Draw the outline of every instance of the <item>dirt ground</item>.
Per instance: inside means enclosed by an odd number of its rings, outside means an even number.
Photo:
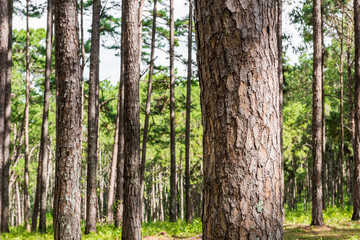
[[[166,232],[162,232],[154,236],[152,236],[144,237],[144,240],[173,240],[177,239],[177,240],[181,239],[186,240],[201,240],[202,235],[198,235],[190,238],[184,238],[172,237],[168,236]]]

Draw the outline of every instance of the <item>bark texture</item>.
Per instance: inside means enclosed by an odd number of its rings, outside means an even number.
[[[23,201],[24,209],[24,221],[26,230],[30,232],[30,224],[29,220],[30,216],[30,199],[28,190],[29,186],[29,129],[29,114],[30,92],[30,65],[29,42],[29,0],[27,0],[26,3],[26,89],[25,112],[24,116],[25,122],[25,128],[24,132],[25,136],[25,154],[24,185],[24,197]]]
[[[323,139],[322,130],[322,34],[321,0],[313,0],[313,38],[314,44],[313,87],[313,108],[312,123],[313,137],[312,135],[313,143],[312,153],[313,159],[312,189],[312,220],[311,225],[323,225],[323,202],[322,179],[322,137]]]
[[[88,147],[87,170],[87,191],[86,224],[85,234],[89,234],[91,232],[96,232],[96,221],[97,199],[97,168],[98,156],[97,158],[98,147],[99,113],[99,71],[100,37],[100,22],[101,0],[94,0],[93,5],[92,33],[91,42],[90,67],[88,111]]]
[[[124,190],[124,211],[122,237],[123,240],[141,240],[141,219],[142,214],[141,191],[141,186],[140,182],[141,176],[140,169],[141,165],[140,152],[140,137],[139,92],[139,36],[139,17],[138,13],[139,9],[139,2],[136,0],[122,0],[122,17],[124,21],[122,33],[122,37],[126,40],[126,44],[122,44],[121,48],[123,57],[124,72],[123,76],[124,90],[127,96],[124,102]]]
[[[192,210],[191,201],[190,170],[190,135],[191,107],[191,94],[192,72],[192,35],[193,25],[192,27],[193,21],[193,1],[189,0],[189,13],[188,36],[188,68],[187,85],[186,120],[186,133],[185,140],[186,144],[185,149],[185,182],[186,204],[186,212],[185,216],[188,223],[192,223]]]
[[[11,138],[10,140],[11,126],[11,87],[12,65],[12,24],[13,0],[7,1],[8,5],[8,37],[7,60],[7,72],[5,86],[4,125],[4,147],[3,151],[4,153],[3,158],[3,162],[2,183],[0,183],[2,186],[2,190],[0,191],[2,194],[2,198],[0,206],[2,208],[1,213],[1,232],[9,232],[9,185],[10,177],[9,173],[10,169],[10,146]],[[4,44],[7,42],[5,40]],[[2,42],[2,38],[0,41]]]
[[[283,221],[281,199],[281,156],[278,63],[278,44],[277,40],[278,16],[277,0],[253,0],[247,1],[223,0],[219,1],[195,0],[195,17],[198,48],[198,59],[200,79],[204,132],[204,178],[203,239],[282,239],[283,235],[282,222]]]
[[[81,156],[81,132],[82,128],[81,117],[82,101],[81,86],[79,44],[77,10],[77,0],[55,0],[55,37],[56,83],[57,94],[56,147],[56,171],[55,188],[54,211],[54,236],[55,240],[64,239],[81,239],[80,210],[80,201],[81,203],[80,188]]]
[[[359,0],[354,0],[354,20],[355,42],[355,101],[355,146],[354,150],[355,164],[354,180],[353,201],[353,211],[352,220],[360,220],[360,4]]]
[[[176,169],[176,142],[175,119],[175,77],[174,60],[175,56],[174,51],[174,5],[173,0],[170,0],[170,143],[171,163],[170,186],[170,202],[169,209],[170,221],[173,222],[177,221],[177,208],[176,204],[177,198]]]
[[[52,50],[53,12],[53,0],[48,0],[47,26],[46,45],[46,62],[45,71],[44,94],[44,100],[43,117],[41,133],[40,156],[41,169],[42,169],[41,173],[40,196],[40,211],[39,232],[46,232],[46,210],[47,198],[48,172],[49,150],[49,145],[51,144],[49,141],[49,114],[50,92],[51,63],[52,54]]]
[[[4,105],[5,85],[7,81],[8,52],[9,29],[8,20],[9,20],[8,15],[8,0],[1,0],[0,3],[0,153],[2,153],[3,149],[4,133]],[[3,187],[2,179],[4,159],[2,154],[0,154],[0,193],[5,189],[7,189]],[[0,216],[2,212],[2,198],[4,194],[0,194]],[[0,224],[2,222],[0,217]],[[0,232],[1,234],[1,229]]]

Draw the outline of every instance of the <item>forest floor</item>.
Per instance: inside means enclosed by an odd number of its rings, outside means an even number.
[[[304,211],[303,206],[299,205],[297,211],[292,211],[286,210],[285,213],[286,220],[284,224],[284,239],[289,240],[305,239],[314,240],[320,239],[325,240],[333,240],[337,239],[344,240],[360,240],[360,221],[350,221],[352,213],[352,207],[347,205],[344,209],[333,207],[324,211],[324,226],[319,228],[310,226],[311,216],[311,211]],[[144,223],[142,227],[143,240],[201,240],[202,227],[200,219],[195,219],[192,224],[187,224],[183,221],[179,221],[175,223],[164,222]],[[48,217],[48,225],[47,234],[33,233],[27,233],[23,227],[11,228],[11,233],[2,233],[2,240],[23,240],[27,239],[32,240],[49,240],[53,239],[53,232],[51,214]],[[113,240],[117,240],[121,239],[121,229],[117,229],[110,225],[99,224],[97,228],[97,232],[87,235],[83,235],[82,239],[87,240],[99,240],[104,239]]]

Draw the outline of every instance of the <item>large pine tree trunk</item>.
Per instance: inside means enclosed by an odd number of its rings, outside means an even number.
[[[185,217],[187,222],[190,223],[192,222],[192,212],[191,199],[191,195],[190,188],[191,190],[190,181],[190,136],[191,106],[191,94],[192,72],[192,35],[193,25],[192,27],[193,21],[192,16],[193,10],[193,0],[189,0],[189,13],[188,36],[188,62],[187,89],[186,112],[186,125],[185,148],[185,183],[186,205],[186,210]]]
[[[122,37],[126,40],[126,44],[122,44],[122,50],[124,69],[123,77],[124,87],[127,97],[124,102],[124,193],[124,212],[122,232],[122,239],[127,240],[131,239],[136,240],[141,240],[141,221],[142,217],[141,190],[141,174],[140,143],[139,86],[139,38],[138,36],[139,30],[138,26],[139,22],[138,10],[139,12],[139,2],[136,0],[122,0],[122,17],[124,20],[122,27]]]
[[[198,57],[204,130],[204,180],[203,239],[282,239],[283,235],[282,223],[281,184],[281,153],[279,107],[278,50],[277,41],[278,13],[277,0],[222,1],[195,0],[195,14],[198,48]]]
[[[30,224],[29,220],[30,216],[30,199],[28,190],[29,186],[29,129],[29,114],[30,92],[30,64],[29,41],[29,0],[27,0],[26,3],[26,92],[25,109],[25,113],[24,117],[25,121],[25,158],[24,181],[24,215],[25,227],[27,231],[30,231]],[[34,211],[38,211],[35,208]]]
[[[9,21],[8,14],[9,14],[8,7],[8,0],[1,0],[0,3],[0,153],[4,152],[3,151],[3,143],[4,139],[3,137],[5,132],[4,119],[4,103],[5,99],[4,97],[6,92],[5,87],[7,81],[8,53],[9,28],[8,19]],[[4,159],[3,158],[3,154],[0,154],[0,191],[1,193],[8,188],[3,187],[2,179]],[[2,210],[1,204],[2,206],[2,200],[3,194],[0,194],[0,217]],[[1,223],[1,217],[0,219],[0,225]],[[0,232],[1,234],[1,229]]]
[[[49,148],[49,144],[51,148],[51,144],[49,141],[49,114],[50,92],[51,63],[52,54],[52,50],[53,12],[53,0],[48,0],[47,26],[46,45],[46,62],[45,71],[44,94],[44,98],[43,119],[41,133],[40,155],[41,171],[40,198],[40,212],[39,231],[46,232],[46,217],[47,195],[47,190],[48,180],[47,182],[48,175]]]
[[[80,201],[81,203],[80,188],[81,156],[81,133],[82,129],[81,114],[82,105],[81,82],[81,75],[79,52],[79,44],[77,10],[77,0],[55,0],[55,44],[56,76],[57,99],[56,140],[56,170],[54,210],[54,234],[55,240],[64,239],[81,239],[80,210]]]
[[[4,151],[3,161],[2,190],[2,204],[0,204],[1,209],[1,232],[9,232],[9,182],[10,158],[10,146],[11,138],[10,140],[11,126],[11,87],[12,65],[12,24],[13,4],[13,0],[8,0],[8,16],[9,20],[8,24],[9,28],[8,33],[9,33],[8,37],[7,70],[7,75],[6,80],[5,87],[4,126]]]
[[[91,232],[96,232],[96,220],[97,198],[97,168],[98,156],[97,158],[98,151],[97,146],[98,142],[99,116],[99,66],[100,32],[100,22],[101,0],[95,0],[93,3],[92,37],[91,40],[90,69],[88,111],[88,147],[87,170],[87,190],[86,225],[85,234],[89,234]]]
[[[176,139],[175,124],[175,80],[174,57],[175,59],[174,50],[174,5],[173,0],[170,0],[170,139],[171,145],[170,143],[171,162],[170,185],[170,202],[169,209],[170,221],[173,222],[177,221],[177,212],[176,201],[177,197],[176,172],[176,158],[175,154],[176,152],[176,147],[175,143]]]
[[[354,180],[353,201],[353,207],[354,205],[353,211],[352,220],[360,220],[360,4],[359,0],[354,0],[354,20],[355,42],[355,146],[354,150],[355,164]]]
[[[314,6],[313,11],[313,23],[314,51],[314,59],[313,82],[313,121],[312,119],[313,127],[313,159],[312,190],[312,220],[311,225],[323,225],[323,218],[322,214],[323,210],[323,206],[322,177],[322,138],[323,140],[322,131],[322,62],[322,44],[321,11],[321,0],[314,0],[313,2]]]

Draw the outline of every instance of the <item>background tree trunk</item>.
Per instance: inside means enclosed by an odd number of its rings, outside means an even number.
[[[29,114],[30,92],[30,64],[29,41],[29,0],[27,0],[26,3],[26,91],[25,114],[24,116],[25,120],[25,158],[24,181],[24,215],[25,227],[27,231],[30,231],[30,225],[29,221],[30,215],[30,201],[28,189],[29,187],[29,150]],[[34,211],[38,211],[35,208]]]
[[[277,34],[278,22],[278,5],[277,0],[239,2],[234,0],[221,1],[196,0],[195,5],[195,12],[200,80],[204,133],[204,180],[203,239],[283,239],[281,192],[281,155],[279,107],[278,50]]]
[[[54,239],[72,239],[74,240],[81,239],[80,208],[81,197],[80,192],[81,150],[81,137],[82,125],[80,112],[82,108],[81,79],[81,75],[79,52],[79,44],[77,10],[77,1],[73,0],[62,1],[60,0],[55,0],[55,46],[57,103],[56,134],[56,170],[54,210]]]
[[[175,119],[175,80],[174,57],[175,59],[174,50],[174,5],[173,0],[170,0],[170,137],[171,147],[170,145],[171,151],[171,162],[170,185],[170,203],[169,207],[170,222],[177,222],[177,212],[176,201],[177,197],[176,172],[176,155],[175,157],[176,151],[175,147],[176,142]]]
[[[98,141],[99,117],[99,73],[100,41],[100,22],[101,0],[94,0],[93,3],[92,34],[91,41],[90,68],[89,86],[88,123],[88,147],[87,170],[87,190],[86,225],[85,234],[89,234],[91,232],[96,232],[96,220],[97,198],[97,181],[98,147],[97,149]]]
[[[313,23],[314,51],[314,59],[313,82],[313,121],[312,119],[313,127],[313,160],[312,191],[312,220],[311,225],[323,225],[323,218],[322,214],[323,208],[322,203],[323,205],[322,178],[322,131],[322,62],[322,48],[321,5],[321,0],[314,0],[313,3],[314,4],[313,11]]]
[[[122,233],[122,239],[126,240],[130,239],[137,240],[141,240],[141,221],[142,217],[141,192],[141,174],[140,170],[141,166],[140,151],[140,135],[139,80],[139,72],[140,68],[139,55],[139,25],[139,2],[136,0],[122,0],[122,17],[124,20],[122,27],[122,38],[126,40],[126,44],[122,44],[121,49],[123,57],[124,71],[123,75],[124,91],[127,95],[126,101],[124,101],[124,189],[124,211]]]
[[[192,35],[193,25],[192,27],[193,21],[193,14],[192,16],[193,8],[193,0],[189,0],[189,13],[188,36],[188,62],[187,89],[186,112],[186,121],[185,152],[185,182],[186,204],[186,211],[185,216],[188,223],[192,223],[192,210],[191,199],[190,172],[190,137],[191,129],[190,131],[191,115],[191,95],[192,73]]]
[[[40,211],[39,232],[46,232],[46,215],[47,197],[48,173],[49,151],[49,145],[51,148],[51,142],[49,142],[49,114],[50,92],[51,63],[52,53],[52,41],[53,33],[52,35],[53,27],[53,7],[52,0],[48,0],[47,26],[46,45],[46,61],[45,72],[44,95],[44,102],[43,117],[41,135],[40,154],[41,170],[42,168],[41,176],[40,199]]]

